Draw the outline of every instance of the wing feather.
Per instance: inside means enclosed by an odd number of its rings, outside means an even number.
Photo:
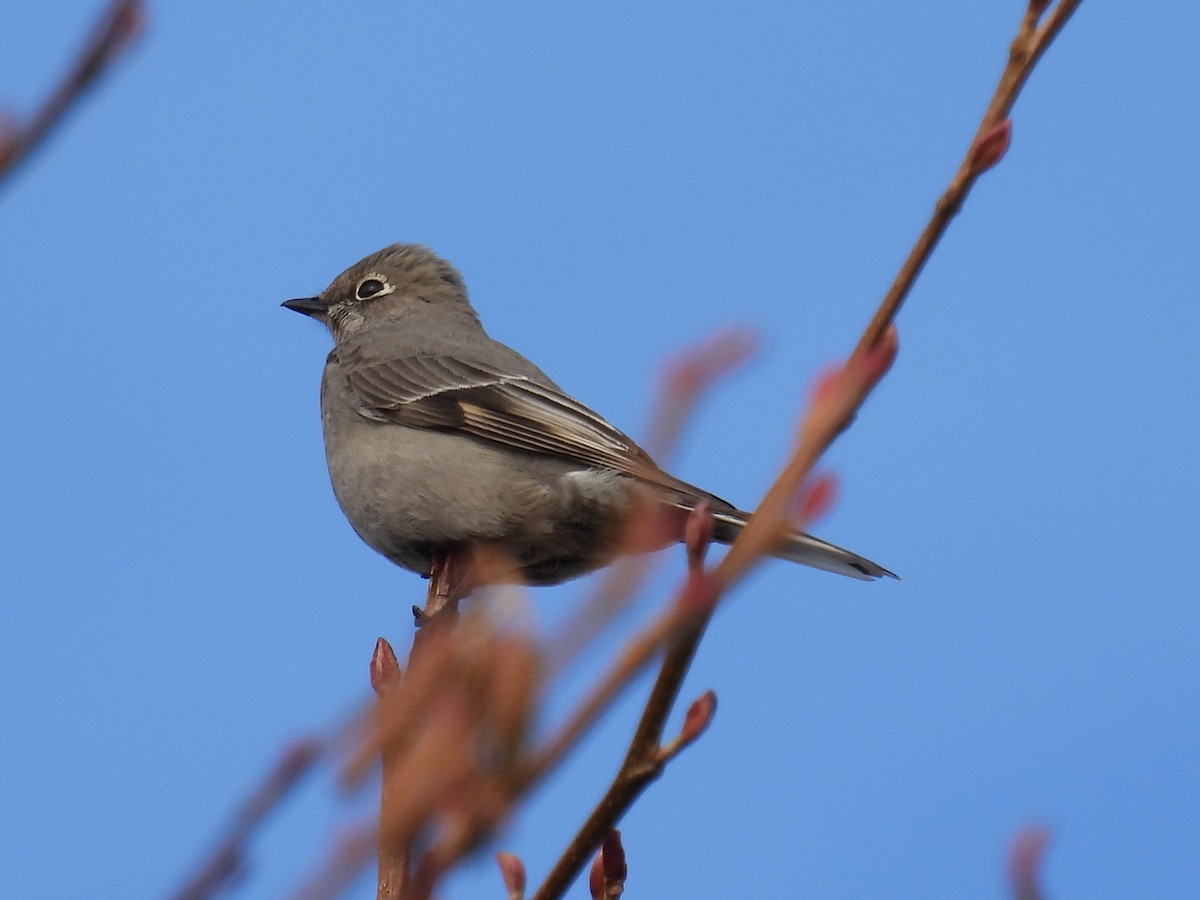
[[[347,368],[347,380],[366,417],[381,418],[412,427],[455,431],[516,450],[550,455],[589,466],[608,468],[672,489],[694,494],[695,490],[663,472],[635,442],[590,409],[560,391],[525,376],[503,373],[482,365],[447,356],[416,356],[384,360],[358,361]]]

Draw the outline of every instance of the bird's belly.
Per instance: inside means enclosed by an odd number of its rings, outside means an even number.
[[[325,429],[327,457],[334,493],[346,517],[366,544],[399,565],[422,574],[429,574],[433,553],[486,544],[507,552],[530,583],[554,583],[579,575],[609,561],[630,502],[629,482],[614,473],[598,472],[489,445],[463,436],[364,420],[340,429]]]

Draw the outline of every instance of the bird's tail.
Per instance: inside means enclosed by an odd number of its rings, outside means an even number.
[[[774,557],[862,580],[874,580],[884,577],[898,578],[895,574],[883,567],[863,557],[805,533],[795,531],[772,553]],[[732,543],[747,522],[749,514],[736,509],[728,510],[714,510],[715,538],[722,543]]]

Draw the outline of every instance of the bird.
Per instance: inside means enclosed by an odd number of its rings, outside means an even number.
[[[528,359],[486,333],[457,268],[421,244],[397,243],[373,253],[339,274],[320,295],[287,300],[281,306],[322,322],[334,339],[321,378],[320,404],[327,463],[334,494],[349,523],[367,545],[401,567],[429,577],[439,558],[488,546],[503,551],[524,584],[553,585],[604,567],[625,551],[621,535],[638,508],[666,510],[670,529],[664,544],[682,539],[687,516],[702,502],[710,509],[714,540],[731,544],[748,520],[749,513],[664,471],[628,436],[569,395]],[[796,530],[775,547],[773,556],[862,580],[895,575],[862,556]]]

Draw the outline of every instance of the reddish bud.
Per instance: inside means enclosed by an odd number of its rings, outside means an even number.
[[[746,329],[730,328],[718,333],[703,343],[685,350],[678,358],[668,365],[666,378],[668,391],[673,394],[693,395],[706,388],[715,378],[748,360],[757,349],[758,342],[756,334]]]
[[[900,333],[894,324],[887,328],[876,342],[871,344],[862,357],[862,374],[868,384],[873,388],[883,376],[887,374],[900,351]]]
[[[1013,896],[1017,900],[1041,900],[1043,893],[1040,886],[1040,873],[1044,856],[1049,840],[1049,830],[1043,826],[1034,825],[1022,828],[1013,839],[1009,853],[1009,875]]]
[[[381,636],[376,643],[370,664],[370,679],[371,685],[376,694],[380,694],[397,684],[401,676],[401,672],[397,658],[389,642]]]
[[[871,390],[890,369],[898,354],[898,332],[895,325],[891,324],[875,342],[866,348],[855,360],[856,373]]]
[[[513,854],[505,852],[497,852],[496,857],[497,861],[505,887],[508,892],[509,900],[521,900],[524,896],[526,885],[526,870],[520,858]]]
[[[621,834],[619,830],[613,829],[602,844],[601,850],[604,874],[607,881],[611,883],[623,884],[627,876],[627,867],[625,853],[621,839]]]
[[[970,151],[969,162],[971,171],[975,173],[981,173],[996,165],[1004,156],[1011,142],[1012,132],[1012,119],[1006,118],[991,127],[988,131],[979,137]]]
[[[592,900],[604,900],[605,894],[605,883],[602,858],[602,851],[598,851],[590,868],[588,881],[589,889],[589,894]]]
[[[593,900],[607,900],[621,896],[627,875],[626,859],[619,831],[614,828],[606,837],[596,855],[589,873],[589,890]]]
[[[802,489],[795,505],[796,511],[793,518],[798,527],[804,527],[828,513],[834,503],[837,493],[837,479],[833,474],[826,473],[813,477]]]
[[[1052,0],[1030,0],[1028,7],[1030,13],[1035,17],[1041,18],[1041,16],[1051,4]]]
[[[818,406],[825,403],[832,403],[840,394],[844,385],[845,366],[835,366],[827,369],[819,375],[813,388],[811,398],[813,406]]]
[[[717,699],[715,693],[709,689],[690,705],[678,738],[680,745],[686,745],[692,743],[701,736],[711,723],[717,706]]]

